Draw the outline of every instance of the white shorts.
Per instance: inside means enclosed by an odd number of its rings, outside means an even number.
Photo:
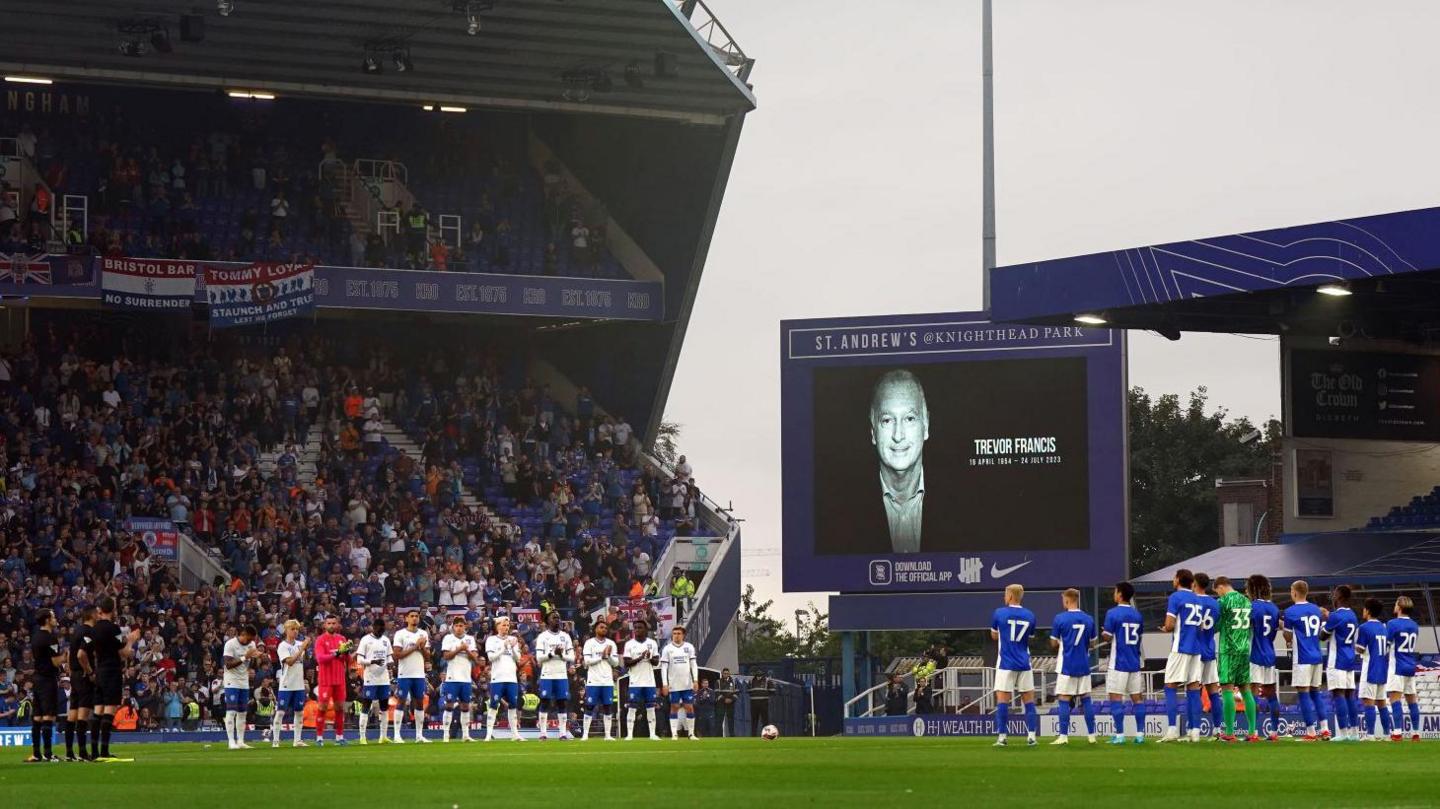
[[[1384,690],[1386,684],[1373,683],[1367,682],[1360,683],[1359,692],[1359,698],[1363,700],[1371,700],[1377,702],[1381,702],[1386,700],[1386,694]]]
[[[1216,660],[1211,660],[1205,661],[1201,660],[1201,670],[1199,682],[1203,685],[1219,685],[1218,664]]]
[[[1397,693],[1408,696],[1415,696],[1417,692],[1414,676],[1402,676],[1391,673],[1386,686],[1387,693]]]
[[[1276,666],[1262,666],[1252,663],[1250,666],[1250,680],[1252,684],[1265,685],[1276,685],[1278,682],[1278,674]]]
[[[995,691],[1013,694],[1025,693],[1034,691],[1034,674],[1032,670],[1020,671],[1013,671],[996,668]]]
[[[1127,672],[1112,670],[1107,672],[1105,684],[1107,694],[1115,694],[1125,696],[1140,694],[1144,692],[1144,681],[1141,672]]]
[[[1326,686],[1330,691],[1339,690],[1353,690],[1355,687],[1355,673],[1347,670],[1327,669],[1325,673],[1326,682]]]
[[[1295,663],[1292,669],[1292,687],[1318,688],[1322,687],[1322,664],[1307,664]]]
[[[1166,684],[1178,683],[1183,685],[1192,682],[1198,682],[1203,672],[1201,661],[1199,655],[1171,652],[1167,661],[1164,680]]]
[[[1091,676],[1087,675],[1073,676],[1058,674],[1055,690],[1055,696],[1080,696],[1089,695],[1092,689]]]

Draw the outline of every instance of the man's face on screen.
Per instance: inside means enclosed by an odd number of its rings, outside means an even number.
[[[901,382],[886,385],[879,393],[876,404],[871,413],[871,436],[882,465],[896,471],[905,471],[914,466],[921,457],[924,442],[928,437],[928,417],[920,388],[916,384]]]

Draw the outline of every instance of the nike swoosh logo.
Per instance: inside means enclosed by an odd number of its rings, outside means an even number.
[[[994,579],[1000,579],[1030,564],[1032,560],[1028,560],[1016,565],[1004,568],[998,568],[993,562],[990,569],[990,576]]]

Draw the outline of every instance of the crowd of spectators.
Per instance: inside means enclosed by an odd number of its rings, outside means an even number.
[[[38,253],[61,246],[72,252],[198,260],[287,261],[356,266],[548,275],[612,275],[620,272],[607,250],[603,211],[590,209],[553,161],[537,170],[526,166],[522,150],[506,148],[482,126],[449,126],[387,143],[369,140],[345,146],[334,133],[350,130],[365,110],[325,105],[317,123],[299,126],[294,105],[279,114],[268,108],[205,99],[189,103],[192,115],[156,126],[152,115],[128,114],[121,104],[73,120],[11,112],[0,116],[0,136],[41,175],[23,189],[0,177],[0,253]],[[375,222],[359,222],[360,211],[353,212],[349,170],[356,158],[385,158],[416,165],[408,178],[414,198],[391,205],[399,229],[382,232]],[[77,217],[68,228],[52,229],[52,213],[68,194],[88,198],[88,222]],[[460,231],[440,231],[439,212],[460,215]]]
[[[143,629],[128,680],[139,727],[198,719],[194,713],[219,705],[220,646],[240,623],[255,623],[273,651],[281,624],[292,617],[312,628],[323,614],[338,615],[346,632],[358,639],[375,614],[393,616],[418,605],[438,644],[449,614],[467,614],[477,636],[499,615],[514,615],[527,644],[551,610],[582,640],[597,613],[621,627],[648,595],[692,596],[695,584],[685,575],[660,583],[650,576],[669,533],[694,533],[699,491],[683,457],[672,477],[638,465],[628,422],[601,414],[586,390],[565,406],[528,379],[507,385],[502,351],[421,349],[405,355],[310,334],[275,346],[219,341],[178,348],[144,333],[117,342],[114,323],[57,318],[38,326],[21,350],[0,357],[0,662],[0,701],[24,695],[31,616],[42,607],[54,608],[67,629],[80,607],[109,594],[123,604],[122,623]],[[128,517],[166,517],[221,559],[232,579],[183,591],[174,570],[125,528]],[[386,441],[383,423],[401,423],[421,447],[416,457]],[[319,447],[313,473],[302,464],[306,446]],[[257,686],[274,677],[273,663],[256,673]]]

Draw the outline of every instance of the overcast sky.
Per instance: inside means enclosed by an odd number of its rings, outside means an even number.
[[[1440,110],[1429,89],[1440,72],[1440,5],[1427,0],[1359,4],[1349,0],[1207,0],[1203,2],[1000,0],[995,15],[998,259],[1004,264],[1440,204],[1440,161],[1435,157]],[[665,417],[684,426],[681,442],[703,490],[744,517],[744,576],[785,616],[817,595],[780,593],[779,320],[789,318],[959,311],[980,309],[980,2],[712,0],[714,11],[758,64],[752,77],[760,106],[747,120]],[[1135,333],[1128,362],[1131,382],[1159,394],[1208,386],[1214,403],[1257,420],[1279,414],[1278,345],[1272,339],[1187,334],[1179,343]]]

